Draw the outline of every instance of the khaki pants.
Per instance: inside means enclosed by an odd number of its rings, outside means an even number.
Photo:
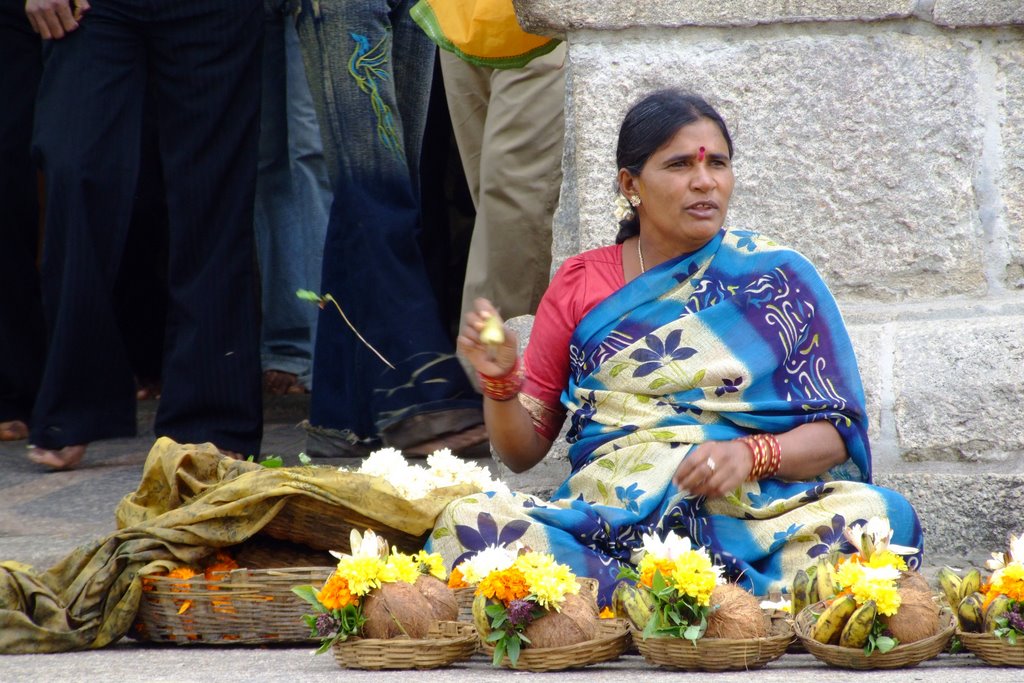
[[[564,129],[564,44],[519,69],[494,69],[473,65],[442,49],[440,56],[446,92],[457,143],[476,212],[462,300],[462,313],[470,309],[475,298],[484,297],[492,301],[504,318],[534,313],[550,279],[552,217],[559,197]]]

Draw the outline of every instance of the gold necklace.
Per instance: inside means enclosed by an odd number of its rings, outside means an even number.
[[[643,275],[646,271],[641,247],[640,238],[638,234],[637,243],[637,251],[641,273]]]

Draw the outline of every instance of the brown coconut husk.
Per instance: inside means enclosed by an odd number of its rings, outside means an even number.
[[[899,579],[897,581],[897,585],[900,590],[907,589],[913,589],[922,592],[931,592],[931,588],[926,578],[918,572],[913,570],[907,570],[901,572]]]
[[[882,617],[886,627],[901,644],[907,644],[918,641],[931,636],[940,630],[941,626],[939,618],[940,608],[931,591],[923,591],[912,588],[899,588],[901,603],[895,615],[887,617]]]
[[[704,637],[715,638],[748,639],[768,636],[768,621],[756,597],[738,585],[731,583],[717,585],[711,595],[711,607],[707,619],[708,624]]]
[[[430,575],[420,575],[414,585],[419,591],[430,603],[432,618],[439,621],[456,621],[459,613],[459,606],[453,590],[448,587],[446,583]]]
[[[367,595],[363,603],[363,614],[366,619],[363,629],[363,635],[368,638],[388,639],[407,636],[412,639],[420,639],[425,637],[433,621],[431,604],[413,584],[400,581],[385,583]]]
[[[598,615],[596,604],[586,595],[566,595],[560,612],[550,611],[527,626],[524,632],[530,642],[526,647],[535,648],[547,648],[573,645],[593,639],[596,634],[598,623]]]

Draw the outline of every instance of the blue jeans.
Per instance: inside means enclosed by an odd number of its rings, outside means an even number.
[[[324,140],[324,151],[335,192],[324,250],[321,291],[332,294],[361,335],[389,361],[391,369],[349,330],[332,305],[321,311],[316,341],[310,423],[337,432],[351,443],[383,442],[400,449],[481,422],[480,401],[456,358],[428,280],[419,244],[420,216],[418,167],[431,81],[435,47],[408,15],[413,0],[303,0],[297,25]]]
[[[324,160],[319,128],[305,72],[293,18],[286,8],[287,0],[278,0],[268,3],[264,42],[260,150],[254,218],[257,251],[261,269],[262,296],[261,361],[264,370],[278,370],[296,375],[303,386],[310,388],[312,384],[312,359],[317,317],[316,309],[295,296],[296,289],[319,290],[323,246],[332,194]]]

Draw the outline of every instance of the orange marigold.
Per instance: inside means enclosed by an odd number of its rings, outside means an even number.
[[[611,619],[616,618],[616,613],[608,606],[604,606],[598,615],[600,619]]]
[[[511,601],[524,598],[531,593],[522,571],[518,568],[513,566],[501,571],[492,572],[480,582],[476,592],[490,598],[499,600],[507,606]]]
[[[227,553],[223,551],[218,551],[215,556],[214,561],[206,567],[204,574],[208,581],[222,580],[224,576],[217,576],[214,574],[229,572],[240,567],[236,561]]]
[[[328,579],[321,590],[317,592],[316,598],[327,610],[341,609],[351,604],[356,604],[358,599],[349,591],[349,585],[346,579],[334,572]]]
[[[465,580],[463,575],[459,567],[454,567],[451,572],[448,581],[448,587],[453,589],[466,587],[469,585]]]
[[[644,558],[639,579],[639,583],[649,588],[653,586],[653,577],[655,572],[658,571],[667,579],[671,576],[674,565],[672,561],[665,558],[656,558],[649,555]]]

